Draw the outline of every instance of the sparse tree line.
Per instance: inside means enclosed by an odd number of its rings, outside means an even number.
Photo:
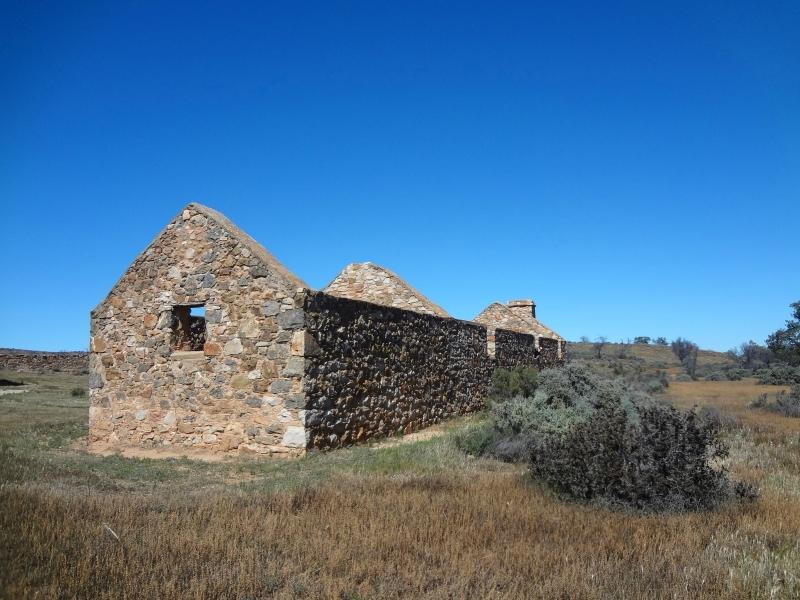
[[[791,304],[792,314],[783,327],[770,334],[763,345],[751,340],[743,343],[727,352],[733,363],[724,365],[713,365],[702,370],[698,366],[699,347],[688,339],[678,337],[670,343],[663,337],[636,336],[633,340],[621,341],[615,347],[616,358],[626,358],[629,352],[627,347],[632,343],[636,344],[669,346],[682,365],[686,373],[685,377],[692,379],[702,377],[708,380],[737,380],[754,375],[762,384],[785,385],[800,384],[800,301]],[[591,344],[592,354],[599,359],[609,343],[607,338],[601,336],[592,341],[584,335],[580,339],[580,343]]]

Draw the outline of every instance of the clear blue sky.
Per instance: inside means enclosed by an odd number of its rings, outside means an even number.
[[[568,337],[686,336],[704,346],[723,350],[750,338],[761,341],[789,316],[789,303],[800,299],[800,8],[798,2],[574,3],[365,2],[361,3],[37,2],[0,2],[0,345],[53,350],[86,348],[89,311],[161,227],[189,201],[200,201],[225,213],[313,287],[322,287],[348,262],[369,260],[391,268],[457,317],[470,318],[493,300],[534,297],[542,320]]]

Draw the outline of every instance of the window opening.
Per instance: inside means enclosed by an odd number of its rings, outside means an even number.
[[[172,326],[171,345],[173,351],[202,351],[206,340],[205,306],[201,304],[194,305],[182,305],[174,306],[172,310]]]

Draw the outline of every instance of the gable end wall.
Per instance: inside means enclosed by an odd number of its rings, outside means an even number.
[[[303,326],[302,295],[285,276],[253,254],[252,247],[211,216],[189,205],[140,256],[91,315],[90,366],[90,419],[89,438],[91,445],[117,447],[173,447],[212,452],[282,454],[302,452],[305,446],[302,379],[304,359],[297,349]],[[205,303],[208,339],[204,351],[184,358],[170,349],[171,313],[174,304]]]

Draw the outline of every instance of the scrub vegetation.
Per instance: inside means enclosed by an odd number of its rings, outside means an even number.
[[[766,389],[750,377],[739,381],[673,381],[655,400],[686,410],[698,405],[698,419],[718,419],[728,455],[720,460],[731,478],[758,488],[756,500],[724,502],[712,509],[651,512],[568,499],[531,476],[530,465],[478,457],[460,449],[465,436],[484,429],[485,414],[448,423],[436,437],[400,444],[382,444],[311,454],[299,460],[230,460],[212,463],[184,458],[155,460],[94,455],[85,452],[87,398],[71,390],[85,387],[85,378],[62,374],[23,375],[25,392],[0,397],[0,597],[19,598],[521,598],[761,598],[795,598],[800,591],[800,420],[750,406]],[[530,373],[509,385],[531,386]],[[20,374],[0,372],[0,377],[17,380]],[[774,395],[790,388],[769,387]],[[548,385],[540,373],[536,387]]]

